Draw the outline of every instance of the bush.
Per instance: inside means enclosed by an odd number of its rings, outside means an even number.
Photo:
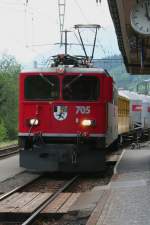
[[[2,119],[0,119],[0,142],[6,140],[7,138],[7,130]]]
[[[0,128],[1,129],[0,134],[1,137],[1,131],[3,135],[2,139],[0,136],[0,142],[4,137],[5,139],[5,133],[9,140],[14,139],[16,139],[17,135],[17,131],[18,113],[18,75],[20,71],[21,67],[20,66],[17,62],[14,57],[8,55],[4,55],[0,60],[0,119],[2,119],[2,124]]]

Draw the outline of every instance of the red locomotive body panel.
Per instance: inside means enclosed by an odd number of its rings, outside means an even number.
[[[62,101],[57,101],[57,103],[24,103],[24,105],[21,110],[20,121],[21,121],[19,129],[21,133],[28,133],[30,128],[29,124],[28,123],[29,119],[35,118],[36,117],[39,121],[39,125],[35,127],[32,128],[32,133],[39,132],[41,132],[45,134],[69,134],[78,134],[84,132],[88,130],[89,134],[105,134],[106,132],[107,125],[106,124],[106,108],[103,103],[65,103]],[[60,121],[54,118],[54,111],[55,107],[60,106],[62,105],[63,103],[63,107],[68,107],[67,116],[66,120]],[[96,124],[95,126],[91,127],[85,127],[81,124],[83,120],[95,120]],[[81,112],[77,113],[78,108],[85,109],[87,108],[91,111],[87,114],[82,114]],[[36,114],[37,110],[39,112]]]

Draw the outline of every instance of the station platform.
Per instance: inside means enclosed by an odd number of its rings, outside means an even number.
[[[11,178],[9,177],[14,177],[15,175],[24,171],[25,171],[25,169],[20,167],[19,164],[19,155],[18,154],[11,157],[5,158],[0,160],[0,182],[3,182],[5,180]]]
[[[145,149],[144,147],[140,149],[133,149],[135,150],[128,149],[123,151],[121,158],[115,169],[115,173],[109,185],[101,187],[102,186],[98,186],[93,189],[93,191],[100,191],[104,190],[105,202],[99,201],[96,207],[88,221],[86,225],[150,225],[150,148]]]

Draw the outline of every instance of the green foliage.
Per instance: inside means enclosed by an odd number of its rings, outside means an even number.
[[[96,62],[96,66],[102,67],[103,68],[107,70],[113,78],[116,83],[116,84],[118,88],[122,88],[124,89],[136,91],[137,84],[141,82],[146,79],[149,79],[149,75],[131,75],[127,73],[124,65],[122,62],[121,56],[117,56],[115,55],[111,57],[108,57],[108,59],[103,59],[103,61],[100,61]]]
[[[0,121],[0,142],[6,140],[7,138],[7,130],[4,123],[2,119]]]
[[[128,90],[136,91],[137,85],[139,83],[146,79],[149,79],[149,75],[131,75],[127,73],[124,65],[120,65],[118,66],[114,68],[113,68],[109,71],[111,75],[114,79],[116,83],[118,88],[122,88]]]
[[[13,139],[17,137],[17,131],[18,111],[18,75],[20,71],[20,66],[16,61],[14,57],[7,55],[3,55],[1,59],[0,60],[0,118],[3,122],[4,127],[7,131],[7,135],[9,139]]]

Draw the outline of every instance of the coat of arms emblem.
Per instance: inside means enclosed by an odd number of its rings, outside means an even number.
[[[54,118],[57,120],[61,121],[66,119],[68,114],[67,110],[68,112],[68,107],[66,106],[60,105],[62,106],[54,106]]]

